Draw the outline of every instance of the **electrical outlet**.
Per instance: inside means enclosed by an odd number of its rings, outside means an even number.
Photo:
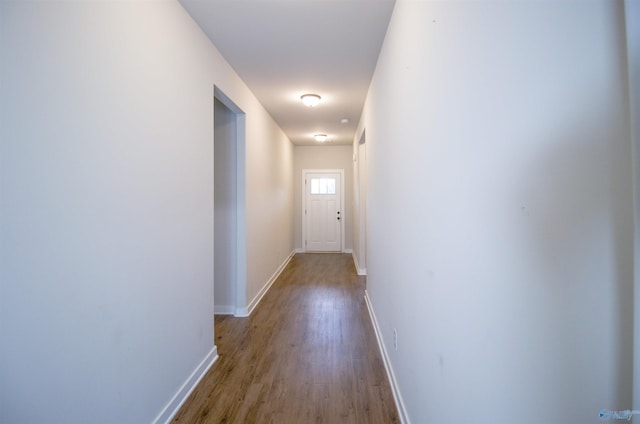
[[[396,350],[398,349],[397,332],[397,331],[394,327],[393,331],[393,335],[394,349]]]

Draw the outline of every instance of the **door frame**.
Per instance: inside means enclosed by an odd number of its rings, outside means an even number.
[[[340,200],[341,204],[340,208],[342,225],[341,230],[341,241],[340,252],[344,253],[345,251],[346,216],[347,216],[345,204],[345,186],[344,169],[302,169],[302,178],[301,182],[302,188],[302,199],[301,218],[302,226],[302,248],[303,252],[307,252],[306,245],[306,229],[307,223],[305,211],[306,211],[306,196],[307,194],[305,181],[307,177],[307,174],[324,173],[336,173],[340,174]]]

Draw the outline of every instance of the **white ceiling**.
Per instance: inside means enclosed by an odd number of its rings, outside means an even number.
[[[328,144],[352,144],[368,88],[392,11],[395,0],[179,0],[183,6],[199,25],[295,145],[315,144],[311,135],[323,132],[329,136]],[[314,108],[308,108],[301,103],[300,96],[306,93],[316,93],[322,97],[322,102]],[[340,123],[343,118],[350,119],[348,124]]]

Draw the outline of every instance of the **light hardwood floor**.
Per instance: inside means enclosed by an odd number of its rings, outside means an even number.
[[[356,275],[350,254],[296,254],[249,318],[215,316],[215,337],[220,357],[187,400],[172,422],[185,424],[206,423],[276,423],[280,424],[317,423],[398,423],[399,419],[364,299],[364,278]]]

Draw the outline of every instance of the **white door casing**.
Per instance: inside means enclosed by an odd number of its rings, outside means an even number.
[[[304,250],[310,252],[341,252],[344,244],[344,237],[343,224],[345,220],[342,208],[343,198],[344,170],[303,170],[303,242]]]

